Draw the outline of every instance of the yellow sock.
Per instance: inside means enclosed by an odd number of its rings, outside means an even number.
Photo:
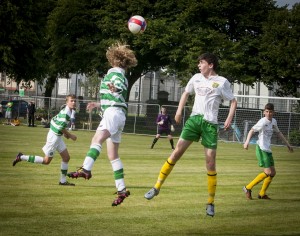
[[[249,190],[250,190],[256,185],[269,176],[263,172],[259,174],[258,174],[256,178],[245,187]]]
[[[212,204],[214,203],[214,199],[216,190],[217,180],[217,175],[216,171],[208,171],[207,173],[208,189],[208,204]]]
[[[175,164],[175,162],[172,162],[169,157],[168,159],[164,164],[162,167],[156,183],[154,187],[159,190],[160,190],[161,187],[165,180],[168,176],[172,170]]]
[[[266,192],[266,191],[268,188],[273,178],[274,177],[268,176],[269,177],[265,178],[261,189],[259,194],[260,196],[264,196]]]

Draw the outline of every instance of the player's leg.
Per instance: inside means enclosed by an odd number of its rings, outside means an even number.
[[[43,164],[47,165],[51,162],[55,151],[58,144],[57,141],[62,138],[49,131],[47,137],[47,141],[43,148],[42,149],[45,155],[45,157],[38,156],[34,155],[25,155],[22,153],[18,153],[18,154],[13,162],[13,166],[15,166],[18,162],[25,161],[32,163]]]
[[[120,124],[124,127],[125,123],[126,117],[123,111],[118,108],[111,107],[106,109],[103,115],[103,118],[100,123],[92,140],[90,148],[86,156],[82,167],[75,172],[68,173],[67,175],[72,178],[82,177],[89,180],[92,176],[91,171],[95,162],[99,156],[101,152],[102,148],[102,144],[110,137],[116,133],[120,130],[122,130]]]
[[[160,137],[161,135],[160,131],[161,132],[159,129],[158,134],[156,134],[156,136],[153,140],[151,147],[152,150],[154,146]]]
[[[28,127],[32,126],[31,125],[31,115],[29,114],[27,114],[28,118]]]
[[[62,150],[64,151],[60,151],[60,155],[62,159],[61,166],[61,174],[60,178],[59,185],[66,186],[75,186],[75,184],[73,183],[69,183],[66,178],[67,176],[68,169],[68,165],[70,158],[69,152],[68,152],[67,148],[66,148]]]
[[[35,119],[34,114],[31,115],[32,119],[32,127],[35,127],[34,121]]]
[[[171,147],[174,151],[175,147],[174,149],[174,143],[173,138],[171,134],[168,134],[168,139],[171,145]]]
[[[183,139],[179,139],[179,140],[174,151],[173,151],[171,155],[164,164],[161,169],[156,183],[154,187],[146,193],[144,197],[149,200],[158,195],[161,188],[161,187],[168,176],[171,172],[176,163],[181,157],[193,141],[187,141]]]
[[[157,181],[154,187],[147,192],[144,196],[145,198],[149,200],[158,195],[161,187],[165,180],[171,172],[173,168],[176,163],[181,157],[190,145],[195,141],[199,141],[200,137],[199,127],[198,116],[191,116],[186,122],[181,134],[181,136],[175,148],[175,149],[162,167],[159,174]]]
[[[212,216],[214,216],[214,202],[216,190],[217,182],[216,162],[216,149],[211,149],[205,148],[206,165],[207,173],[207,180],[208,198],[207,202],[206,211],[207,215]]]
[[[110,137],[107,141],[107,154],[112,166],[113,174],[117,191],[117,196],[115,200],[113,201],[112,206],[116,206],[120,204],[124,201],[124,199],[130,195],[130,193],[126,188],[124,177],[124,173],[123,164],[118,154],[119,144],[119,142],[115,142],[114,138],[115,136],[116,135],[112,136],[112,140]]]
[[[32,163],[43,164],[49,164],[51,161],[51,157],[45,157],[47,161],[47,163],[44,163],[44,158],[40,156],[32,155],[24,155],[24,154],[20,152],[20,154],[19,152],[13,162],[13,166],[14,166],[19,162],[24,161]]]
[[[102,145],[105,140],[110,137],[110,133],[106,130],[103,130],[97,129],[95,134],[93,138],[92,139],[90,147],[87,153],[82,166],[77,171],[68,173],[67,176],[73,178],[75,178],[82,177],[86,179],[90,179],[92,176],[91,171],[93,167],[95,162],[99,156],[101,152],[102,148]]]
[[[207,173],[208,191],[208,204],[213,204],[214,202],[215,195],[217,183],[216,161],[216,151],[215,149],[211,149],[205,148],[206,164]]]
[[[265,179],[270,175],[268,174],[270,171],[268,170],[270,166],[270,162],[268,160],[268,153],[261,150],[259,146],[257,144],[256,149],[256,156],[258,161],[258,165],[261,167],[265,167],[264,169],[264,171],[258,174],[249,184],[243,187],[243,191],[245,192],[246,196],[246,198],[251,200],[252,198],[251,194],[252,192],[252,188]],[[268,172],[266,173],[267,172],[263,172],[266,171]]]
[[[258,195],[258,198],[261,199],[270,199],[266,194],[266,192],[273,179],[276,174],[276,171],[274,166],[270,166],[269,168],[265,168],[264,171],[264,172],[268,174],[268,177],[264,179],[262,187]]]
[[[217,125],[209,123],[204,120],[202,116],[201,115],[200,120],[202,124],[201,126],[202,132],[201,136],[202,138],[201,144],[205,147],[204,150],[206,161],[207,176],[207,180],[208,198],[206,208],[206,214],[213,217],[215,213],[214,212],[214,202],[216,190],[217,182],[216,159],[216,155],[218,136],[218,129]]]
[[[115,200],[113,201],[112,206],[116,206],[122,203],[126,197],[130,196],[130,192],[126,188],[124,177],[124,173],[123,164],[119,156],[118,152],[119,146],[121,142],[121,134],[124,128],[126,119],[125,113],[120,109],[109,109],[109,113],[111,113],[110,119],[108,119],[106,125],[111,135],[107,140],[107,154],[109,159],[111,163],[112,168],[117,192],[116,191],[117,196]]]
[[[7,111],[6,114],[7,121],[7,125],[10,125],[11,123],[12,116],[12,112],[11,111]]]

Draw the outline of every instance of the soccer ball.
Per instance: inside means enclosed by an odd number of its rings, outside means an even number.
[[[130,18],[128,22],[128,29],[134,34],[143,33],[146,29],[147,25],[146,21],[142,16],[136,15]]]

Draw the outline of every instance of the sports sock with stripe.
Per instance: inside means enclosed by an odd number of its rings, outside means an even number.
[[[171,161],[170,158],[168,158],[168,160],[165,162],[160,171],[160,173],[158,177],[157,181],[154,187],[159,190],[160,190],[161,187],[165,180],[171,172],[173,168],[176,163]]]
[[[100,154],[102,147],[100,144],[92,144],[90,147],[89,151],[88,151],[83,164],[83,168],[86,170],[90,171],[92,168],[94,164],[94,163],[97,159]]]

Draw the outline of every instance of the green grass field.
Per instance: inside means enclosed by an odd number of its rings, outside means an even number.
[[[123,134],[120,155],[124,165],[126,185],[132,194],[119,207],[112,207],[115,189],[111,166],[106,156],[105,146],[93,169],[93,178],[89,180],[79,179],[69,181],[76,183],[75,187],[58,186],[60,171],[60,155],[56,154],[51,164],[47,166],[22,162],[13,167],[12,161],[17,153],[43,155],[42,148],[46,139],[47,129],[38,127],[34,128],[5,126],[1,125],[0,130],[0,168],[0,235],[139,235],[300,235],[300,150],[296,149],[293,153],[288,153],[286,147],[273,147],[277,175],[270,186],[268,193],[272,200],[260,200],[256,198],[261,184],[253,189],[254,200],[250,201],[245,199],[242,187],[256,176],[261,170],[257,165],[255,157],[255,147],[251,146],[248,151],[244,151],[241,144],[219,143],[217,160],[218,182],[215,204],[216,215],[212,218],[205,215],[205,206],[207,198],[206,172],[202,146],[195,142],[175,167],[163,186],[159,195],[150,201],[144,199],[144,195],[154,184],[160,169],[171,151],[168,139],[160,139],[153,150],[149,148],[154,137]],[[76,142],[65,140],[71,156],[69,171],[73,171],[82,164],[94,132],[84,131],[73,131],[79,137]]]

